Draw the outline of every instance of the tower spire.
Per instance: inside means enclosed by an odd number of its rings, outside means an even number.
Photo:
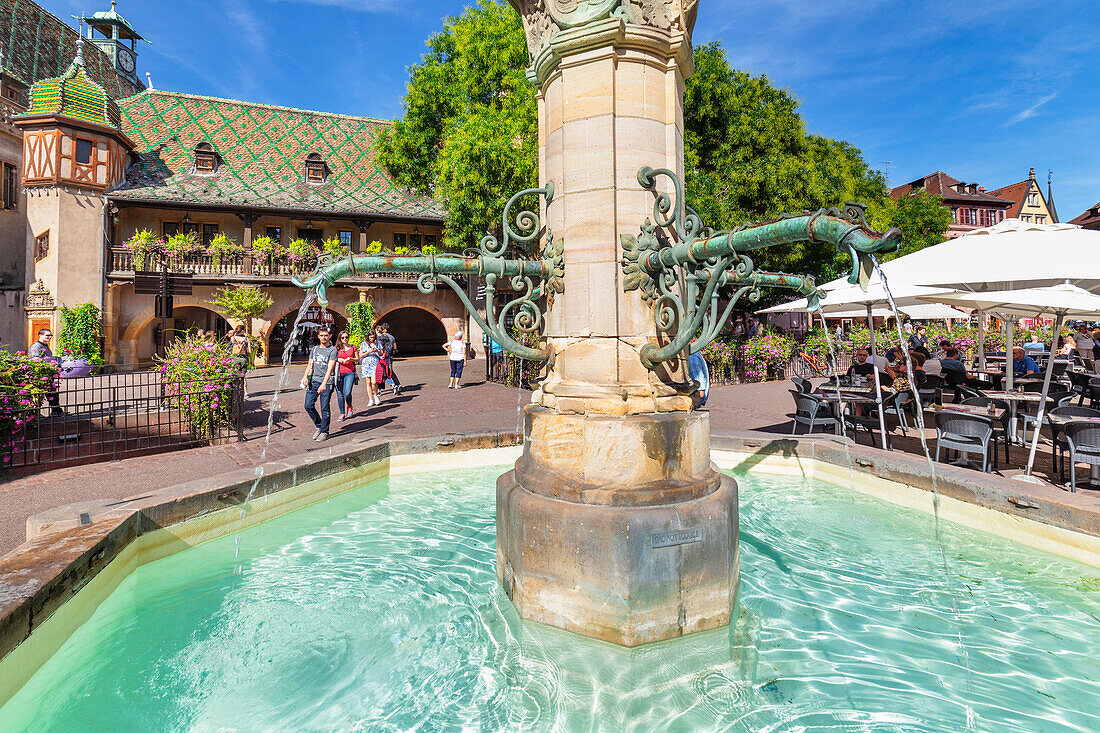
[[[81,67],[85,66],[84,55],[84,27],[86,20],[82,13],[79,26],[78,39],[76,45],[76,55],[74,61],[74,65]]]
[[[1052,223],[1060,223],[1059,220],[1055,205],[1052,190],[1052,170],[1048,168],[1048,179],[1047,204]]]

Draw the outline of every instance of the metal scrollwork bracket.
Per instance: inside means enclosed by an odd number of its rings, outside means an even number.
[[[640,359],[648,369],[686,352],[697,353],[716,337],[735,306],[745,297],[751,304],[759,301],[764,287],[789,289],[809,298],[814,305],[821,296],[812,277],[757,271],[751,258],[743,252],[777,244],[810,241],[828,242],[852,258],[851,282],[864,281],[865,263],[873,253],[895,251],[900,245],[900,233],[896,228],[881,234],[868,228],[862,205],[847,203],[843,211],[831,209],[796,215],[785,215],[773,221],[746,224],[729,231],[716,233],[703,225],[700,216],[684,203],[683,186],[678,176],[670,170],[646,167],[639,169],[638,179],[643,188],[654,192],[653,220],[645,219],[638,236],[622,235],[624,291],[639,290],[644,301],[652,307],[656,329],[670,337],[664,347],[652,342],[641,349]],[[673,194],[657,191],[657,180],[663,176],[672,184]],[[719,295],[728,291],[729,301],[719,313]]]
[[[549,181],[543,188],[524,189],[510,198],[502,215],[501,239],[489,233],[483,237],[478,247],[461,255],[348,255],[338,258],[323,256],[312,274],[304,279],[294,278],[292,282],[304,289],[316,289],[319,304],[326,305],[326,289],[341,277],[363,273],[418,273],[417,286],[420,292],[430,295],[441,282],[452,290],[481,329],[506,350],[524,359],[552,364],[554,355],[548,343],[537,348],[514,340],[505,324],[510,318],[518,330],[527,334],[539,334],[544,321],[543,308],[555,295],[564,291],[564,244],[543,226],[538,213],[528,210],[512,211],[525,196],[542,196],[548,205],[554,198],[554,185]],[[461,285],[454,278],[455,274],[484,277],[486,289],[485,317],[481,316]],[[499,279],[504,277],[514,295],[498,308],[496,295]]]

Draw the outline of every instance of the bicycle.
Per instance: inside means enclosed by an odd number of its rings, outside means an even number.
[[[806,352],[800,352],[800,365],[804,374],[817,377],[823,377],[829,375],[827,363],[824,360]]]

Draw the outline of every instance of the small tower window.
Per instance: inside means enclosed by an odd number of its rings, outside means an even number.
[[[36,263],[46,258],[49,254],[49,230],[47,230],[36,237],[34,241],[34,259]]]
[[[218,155],[210,144],[205,142],[197,145],[194,150],[196,172],[202,174],[212,174],[217,171],[218,163]]]
[[[75,140],[75,162],[79,164],[86,165],[90,164],[92,160],[93,145],[92,141],[79,138]]]
[[[308,183],[324,183],[328,174],[328,168],[323,158],[318,153],[312,153],[305,159],[305,178]]]

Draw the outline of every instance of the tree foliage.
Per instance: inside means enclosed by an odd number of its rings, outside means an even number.
[[[947,231],[952,221],[950,210],[943,204],[940,196],[922,191],[918,191],[903,197],[896,202],[890,201],[872,221],[877,226],[884,228],[890,226],[900,228],[903,236],[903,245],[899,252],[884,258],[888,260],[911,253],[929,246],[945,241]]]
[[[420,63],[411,67],[404,117],[389,129],[380,142],[379,159],[398,183],[422,194],[430,195],[448,204],[449,216],[443,242],[446,247],[459,249],[474,246],[499,217],[508,198],[516,191],[537,184],[537,126],[534,90],[524,74],[528,58],[525,36],[517,13],[505,3],[485,1],[446,21],[443,30],[428,39],[428,51]]]
[[[259,288],[254,286],[223,287],[216,293],[216,297],[208,302],[227,316],[245,323],[247,333],[251,335],[251,320],[260,316],[273,304],[273,299]]]
[[[92,364],[103,365],[101,349],[102,330],[100,309],[94,304],[89,302],[70,308],[62,306],[60,310],[61,328],[57,342],[61,355],[75,359],[82,359]]]
[[[537,126],[534,90],[524,75],[529,58],[519,16],[504,2],[483,0],[460,16],[448,19],[442,31],[429,38],[427,54],[411,69],[404,116],[383,136],[378,158],[400,185],[447,202],[450,214],[444,244],[453,249],[473,246],[488,228],[495,227],[509,195],[537,183]],[[695,74],[686,82],[684,115],[687,200],[716,230],[775,215],[858,201],[882,208],[890,205],[883,176],[869,168],[858,150],[850,144],[806,133],[795,98],[766,79],[731,69],[721,48],[715,42],[695,49]],[[829,278],[848,269],[844,259],[828,245],[810,243],[758,252],[757,265]]]

